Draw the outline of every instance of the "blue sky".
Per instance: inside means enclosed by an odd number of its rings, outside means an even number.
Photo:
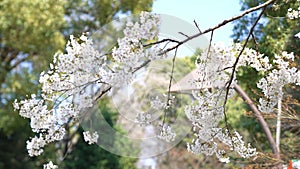
[[[240,13],[240,7],[239,0],[154,0],[153,11],[155,13],[172,15],[182,19],[193,24],[193,19],[197,22],[201,30],[204,30],[213,26],[214,26],[224,20],[236,15]],[[229,24],[225,26],[214,32],[214,41],[223,41],[227,44],[230,40],[230,36],[232,32],[233,25],[229,23]],[[209,35],[206,36],[209,37]]]

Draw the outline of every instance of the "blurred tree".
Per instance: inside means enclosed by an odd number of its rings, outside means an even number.
[[[22,98],[27,94],[38,89],[37,83],[37,74],[34,73],[46,65],[55,51],[62,49],[64,44],[64,38],[60,31],[64,23],[64,1],[58,1],[56,2],[48,0],[44,1],[34,0],[26,1],[18,0],[14,1],[4,0],[0,2],[0,91],[0,135],[1,149],[0,168],[33,168],[34,164],[33,159],[29,159],[26,149],[26,135],[32,135],[30,131],[28,121],[20,117],[17,112],[13,112],[12,103],[15,98]],[[38,64],[31,64],[33,63],[40,63]],[[24,66],[20,66],[22,63]]]
[[[78,138],[78,142],[74,145],[73,150],[70,154],[67,155],[60,165],[61,168],[70,169],[84,168],[87,169],[105,169],[109,168],[120,169],[135,169],[135,162],[138,160],[135,158],[124,157],[116,155],[102,148],[97,145],[88,145],[83,139],[82,132],[84,131],[81,126],[77,134]],[[117,127],[116,123],[118,116],[118,112],[112,109],[108,97],[99,103],[99,112],[104,118],[106,123],[108,123],[111,127],[120,132],[123,131]],[[101,125],[102,121],[97,121],[100,126],[96,127],[100,129],[103,128],[104,130],[106,124],[102,124]],[[124,147],[131,144],[128,140],[124,140],[122,147],[124,150]],[[113,134],[108,140],[110,142],[114,142]],[[120,140],[116,140],[115,144],[120,142]],[[102,138],[100,133],[100,139],[108,139],[106,138]],[[135,150],[129,149],[126,151],[133,151]],[[118,146],[117,144],[113,146]]]

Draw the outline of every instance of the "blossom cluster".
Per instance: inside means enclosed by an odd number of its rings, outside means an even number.
[[[198,73],[191,83],[198,89],[192,92],[195,99],[193,104],[186,106],[185,111],[187,116],[193,124],[193,130],[195,137],[192,143],[188,143],[188,150],[196,154],[204,154],[209,155],[216,154],[220,161],[226,162],[230,159],[226,156],[227,150],[219,148],[224,144],[236,152],[242,157],[247,158],[256,155],[256,150],[249,145],[247,147],[238,132],[231,133],[227,130],[223,131],[219,124],[224,117],[224,107],[223,103],[234,93],[228,84],[232,75],[236,74],[239,67],[246,66],[250,66],[259,72],[263,72],[264,77],[257,82],[257,87],[261,89],[264,95],[259,101],[259,110],[263,112],[274,112],[274,106],[278,103],[278,98],[282,98],[283,93],[282,88],[288,84],[294,84],[299,85],[300,73],[295,67],[291,67],[291,62],[294,61],[294,53],[283,52],[279,55],[275,53],[275,59],[271,62],[268,57],[250,48],[245,48],[241,53],[242,47],[239,43],[226,47],[222,44],[214,44],[212,48],[209,52],[205,51],[198,58],[196,62]],[[231,83],[237,83],[234,75]],[[225,95],[228,89],[227,96]]]
[[[156,110],[166,110],[170,108],[172,104],[174,104],[176,97],[174,95],[168,94],[170,95],[166,94],[162,94],[162,98],[161,98],[157,96],[156,96],[152,99],[150,101],[151,108],[155,109]]]
[[[176,97],[170,94],[159,94],[161,95],[156,95],[152,98],[150,100],[150,107],[148,111],[146,112],[138,112],[135,119],[135,123],[139,124],[141,126],[146,126],[152,124],[151,121],[154,121],[156,116],[155,117],[155,112],[159,111],[160,112],[164,112],[169,110],[172,105],[174,105],[174,104]],[[160,129],[163,130],[165,129]],[[160,96],[162,97],[159,97]]]
[[[76,123],[84,116],[97,100],[100,94],[106,92],[113,87],[124,84],[129,83],[132,75],[138,65],[142,64],[146,61],[156,59],[160,48],[144,47],[145,42],[155,39],[158,34],[159,16],[143,12],[137,21],[128,22],[124,31],[123,30],[124,38],[119,38],[116,46],[110,51],[98,51],[91,38],[84,34],[79,39],[71,35],[66,47],[66,53],[59,53],[55,55],[53,61],[50,65],[49,71],[41,72],[39,82],[42,87],[41,93],[37,95],[32,94],[31,98],[19,101],[15,100],[14,107],[22,117],[30,119],[31,130],[37,134],[31,140],[27,141],[27,149],[30,156],[37,156],[42,154],[44,146],[52,142],[61,140],[65,137],[66,129],[65,127],[71,123]],[[99,136],[97,133],[83,132],[84,140],[90,144],[96,143]],[[52,162],[44,166],[47,168],[54,168]],[[112,57],[107,57],[111,54]]]
[[[176,134],[169,125],[163,125],[160,130],[160,134],[157,136],[158,138],[163,140],[167,142],[170,142],[175,140]]]
[[[290,19],[296,19],[300,17],[300,4],[299,7],[296,9],[289,8],[287,12],[287,17]],[[296,35],[295,33],[295,36],[296,38],[300,38],[300,33],[299,31]],[[296,1],[300,2],[300,0],[298,0]]]
[[[197,138],[192,140],[192,144],[188,143],[187,146],[188,151],[198,155],[200,154],[204,154],[210,156],[216,153],[216,157],[221,161],[219,162],[224,162],[228,163],[230,161],[226,148],[232,150],[236,151],[241,157],[246,158],[247,158],[258,155],[255,148],[251,148],[251,146],[249,143],[246,147],[244,142],[238,132],[231,133],[227,130],[226,129],[223,133],[222,129],[218,128],[219,129],[214,129],[211,133],[210,139],[205,141],[201,139],[201,138],[197,136]],[[220,146],[218,142],[219,141],[221,142]]]
[[[258,100],[260,104],[258,107],[260,111],[265,112],[274,112],[274,106],[277,106],[278,98],[282,98],[283,92],[282,94],[282,89],[285,85],[290,84],[294,84],[299,85],[299,81],[300,73],[295,67],[290,67],[290,62],[294,61],[294,53],[288,53],[284,51],[279,55],[275,53],[275,59],[272,61],[269,60],[269,57],[262,54],[254,50],[249,48],[245,48],[243,52],[240,56],[240,59],[237,65],[236,70],[241,66],[249,66],[255,69],[256,71],[264,73],[264,77],[257,82],[257,87],[261,89],[265,97]],[[238,56],[239,52],[242,48],[240,44],[236,44],[229,47],[223,48],[223,50],[216,51],[223,55],[229,53],[234,60],[236,58],[233,56]],[[230,64],[224,66],[230,67]],[[230,57],[229,55],[225,57]],[[218,47],[218,49],[222,47]]]
[[[97,141],[99,137],[98,133],[96,132],[98,131],[96,131],[92,133],[90,131],[87,131],[83,132],[84,139],[88,144],[92,144],[97,143]]]
[[[259,106],[259,110],[263,112],[270,113],[274,111],[274,107],[278,104],[278,99],[283,97],[283,92],[282,90],[285,85],[289,84],[293,84],[300,85],[300,81],[299,80],[300,76],[300,72],[294,67],[290,67],[290,62],[294,61],[294,54],[292,53],[288,53],[284,51],[279,55],[275,54],[275,58],[273,61],[273,65],[272,69],[270,68],[265,74],[267,75],[258,81],[257,86],[257,87],[261,89],[265,97],[266,98],[260,98],[259,101],[260,105]]]
[[[192,91],[195,100],[192,104],[185,107],[185,113],[189,119],[193,124],[194,139],[192,143],[188,143],[188,150],[196,154],[201,154],[211,155],[216,154],[220,161],[225,162],[229,162],[229,157],[226,155],[228,150],[237,152],[241,157],[246,158],[257,155],[254,147],[252,149],[250,145],[246,146],[241,137],[237,132],[231,133],[227,130],[225,130],[219,125],[224,118],[225,109],[224,105],[229,98],[234,95],[234,90],[228,83],[237,83],[235,75],[239,67],[244,66],[250,66],[259,71],[268,71],[272,66],[269,62],[268,57],[265,56],[252,49],[246,48],[241,53],[242,47],[240,44],[235,44],[230,46],[226,46],[222,43],[212,44],[211,50],[203,51],[196,61],[197,69],[197,75],[191,83],[197,90]],[[227,145],[228,149],[223,149],[223,145]],[[238,56],[239,58],[239,62],[236,61]]]
[[[147,58],[151,59],[155,58],[159,55],[157,48],[153,48],[150,52],[145,52],[144,42],[153,39],[158,36],[158,31],[154,31],[159,24],[159,17],[155,15],[148,16],[150,14],[143,12],[140,16],[140,21],[133,23],[132,21],[128,21],[124,30],[124,37],[118,39],[118,47],[114,47],[112,51],[112,56],[116,62],[121,63],[131,68],[135,67],[140,64],[141,60]]]
[[[43,103],[46,101],[35,98],[37,96],[33,94],[30,99],[23,100],[18,103],[15,100],[14,108],[19,110],[21,116],[26,118],[30,118],[30,124],[32,131],[39,134],[37,137],[37,135],[30,140],[27,141],[27,149],[30,156],[37,156],[41,154],[45,145],[54,141],[61,140],[65,134],[65,129],[61,126],[61,122],[64,122],[66,116],[56,116],[55,113],[56,110],[48,110],[48,106]],[[59,111],[63,110],[67,112],[69,108],[65,106],[60,106],[56,109]],[[72,114],[66,114],[67,117],[72,116]]]
[[[51,160],[48,164],[44,164],[43,167],[45,169],[57,169],[58,167],[56,164],[55,166]]]
[[[300,17],[300,5],[297,10],[290,8],[288,9],[287,16],[289,19],[296,19]],[[296,0],[299,2],[300,0]]]
[[[151,124],[151,120],[152,116],[150,112],[140,112],[139,114],[138,112],[135,119],[135,123],[139,124],[141,126],[146,126],[150,124]]]

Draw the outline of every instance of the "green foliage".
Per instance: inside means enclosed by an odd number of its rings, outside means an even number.
[[[81,127],[78,132],[80,136],[78,141],[73,150],[70,154],[68,154],[64,160],[59,166],[68,169],[75,169],[79,168],[92,169],[108,169],[106,168],[123,169],[128,168],[132,169],[136,168],[135,165],[137,159],[135,158],[122,157],[114,154],[94,144],[89,146],[83,139],[83,135],[82,134],[83,130]],[[96,116],[100,114],[95,113],[95,116],[91,117],[93,120],[93,122],[97,122],[96,126],[92,126],[98,129],[103,129],[106,127],[100,127],[108,124],[109,125],[117,131],[125,134],[124,131],[116,126],[116,121],[118,117],[117,111],[113,110],[110,105],[108,99],[103,99],[99,104],[99,113],[104,117],[105,121],[98,121]],[[101,133],[98,131],[101,141],[103,140],[109,142],[106,144],[113,144],[113,146],[118,148],[118,146],[123,149],[127,147],[131,147],[132,146],[129,140],[115,140],[114,135],[107,136],[110,138],[105,137],[105,138],[101,137]],[[135,149],[127,149],[128,152],[137,151],[136,146]],[[106,122],[107,124],[101,124]],[[118,145],[121,143],[123,145]]]
[[[77,143],[74,148],[74,151],[67,155],[63,162],[60,165],[61,168],[70,169],[84,168],[87,169],[105,169],[109,168],[120,169],[125,167],[134,169],[135,165],[136,159],[132,158],[121,157],[114,154],[103,149],[97,145],[87,145],[87,143],[83,140],[83,136],[81,135]],[[80,133],[84,130],[79,130]]]
[[[235,129],[242,135],[245,142],[249,142],[252,146],[257,148],[258,150],[267,149],[268,149],[269,145],[265,142],[266,138],[263,132],[261,127],[256,120],[250,111],[250,110],[247,104],[237,95],[233,96],[235,97],[229,99],[227,105],[226,105],[228,121],[229,125],[234,129]]]
[[[16,129],[14,129],[14,133],[8,136],[7,135],[6,133],[1,130],[0,131],[0,145],[1,149],[0,156],[0,169],[15,168],[22,168],[27,169],[34,168],[34,163],[32,163],[27,155],[26,145],[25,141],[28,136],[28,133],[30,133],[30,129],[28,125],[27,123],[27,125],[23,125],[20,127]]]
[[[2,85],[4,87],[0,88],[0,93],[2,93],[1,97],[2,101],[1,103],[3,106],[0,110],[0,127],[3,132],[8,136],[12,134],[13,134],[13,132],[19,128],[27,127],[29,128],[28,124],[28,120],[25,120],[14,111],[12,105],[11,105],[15,98],[23,98],[28,94],[31,92],[37,91],[37,88],[24,88],[24,86],[32,86],[37,85],[33,82],[37,80],[37,77],[32,74],[27,70],[29,69],[23,68],[19,73],[13,74],[8,74],[7,78],[6,83]]]
[[[60,31],[65,22],[64,21],[64,1],[60,0],[58,1],[44,0],[46,1],[34,0],[27,1],[19,0],[2,0],[0,3],[0,19],[1,55],[3,57],[7,57],[10,53],[23,54],[29,54],[32,59],[37,59],[41,57],[45,59],[47,57],[51,58],[54,52],[63,47],[65,42],[63,37]],[[43,59],[39,59],[39,63],[43,61]]]
[[[118,17],[119,14],[124,14],[128,13],[137,14],[142,11],[151,11],[152,7],[153,0],[93,0],[87,1],[77,0],[73,0],[67,2],[65,7],[67,16],[67,29],[65,30],[65,34],[70,34],[71,31],[75,36],[87,31],[90,32],[94,32],[102,26],[108,23],[114,19]]]

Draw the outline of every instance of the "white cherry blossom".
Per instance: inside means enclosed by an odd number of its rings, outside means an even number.
[[[98,131],[96,131],[92,133],[90,131],[87,131],[83,132],[84,139],[88,144],[92,144],[97,143],[99,136],[97,132]]]
[[[43,165],[43,168],[46,169],[58,169],[58,166],[53,164],[53,162],[51,161],[48,163]]]

